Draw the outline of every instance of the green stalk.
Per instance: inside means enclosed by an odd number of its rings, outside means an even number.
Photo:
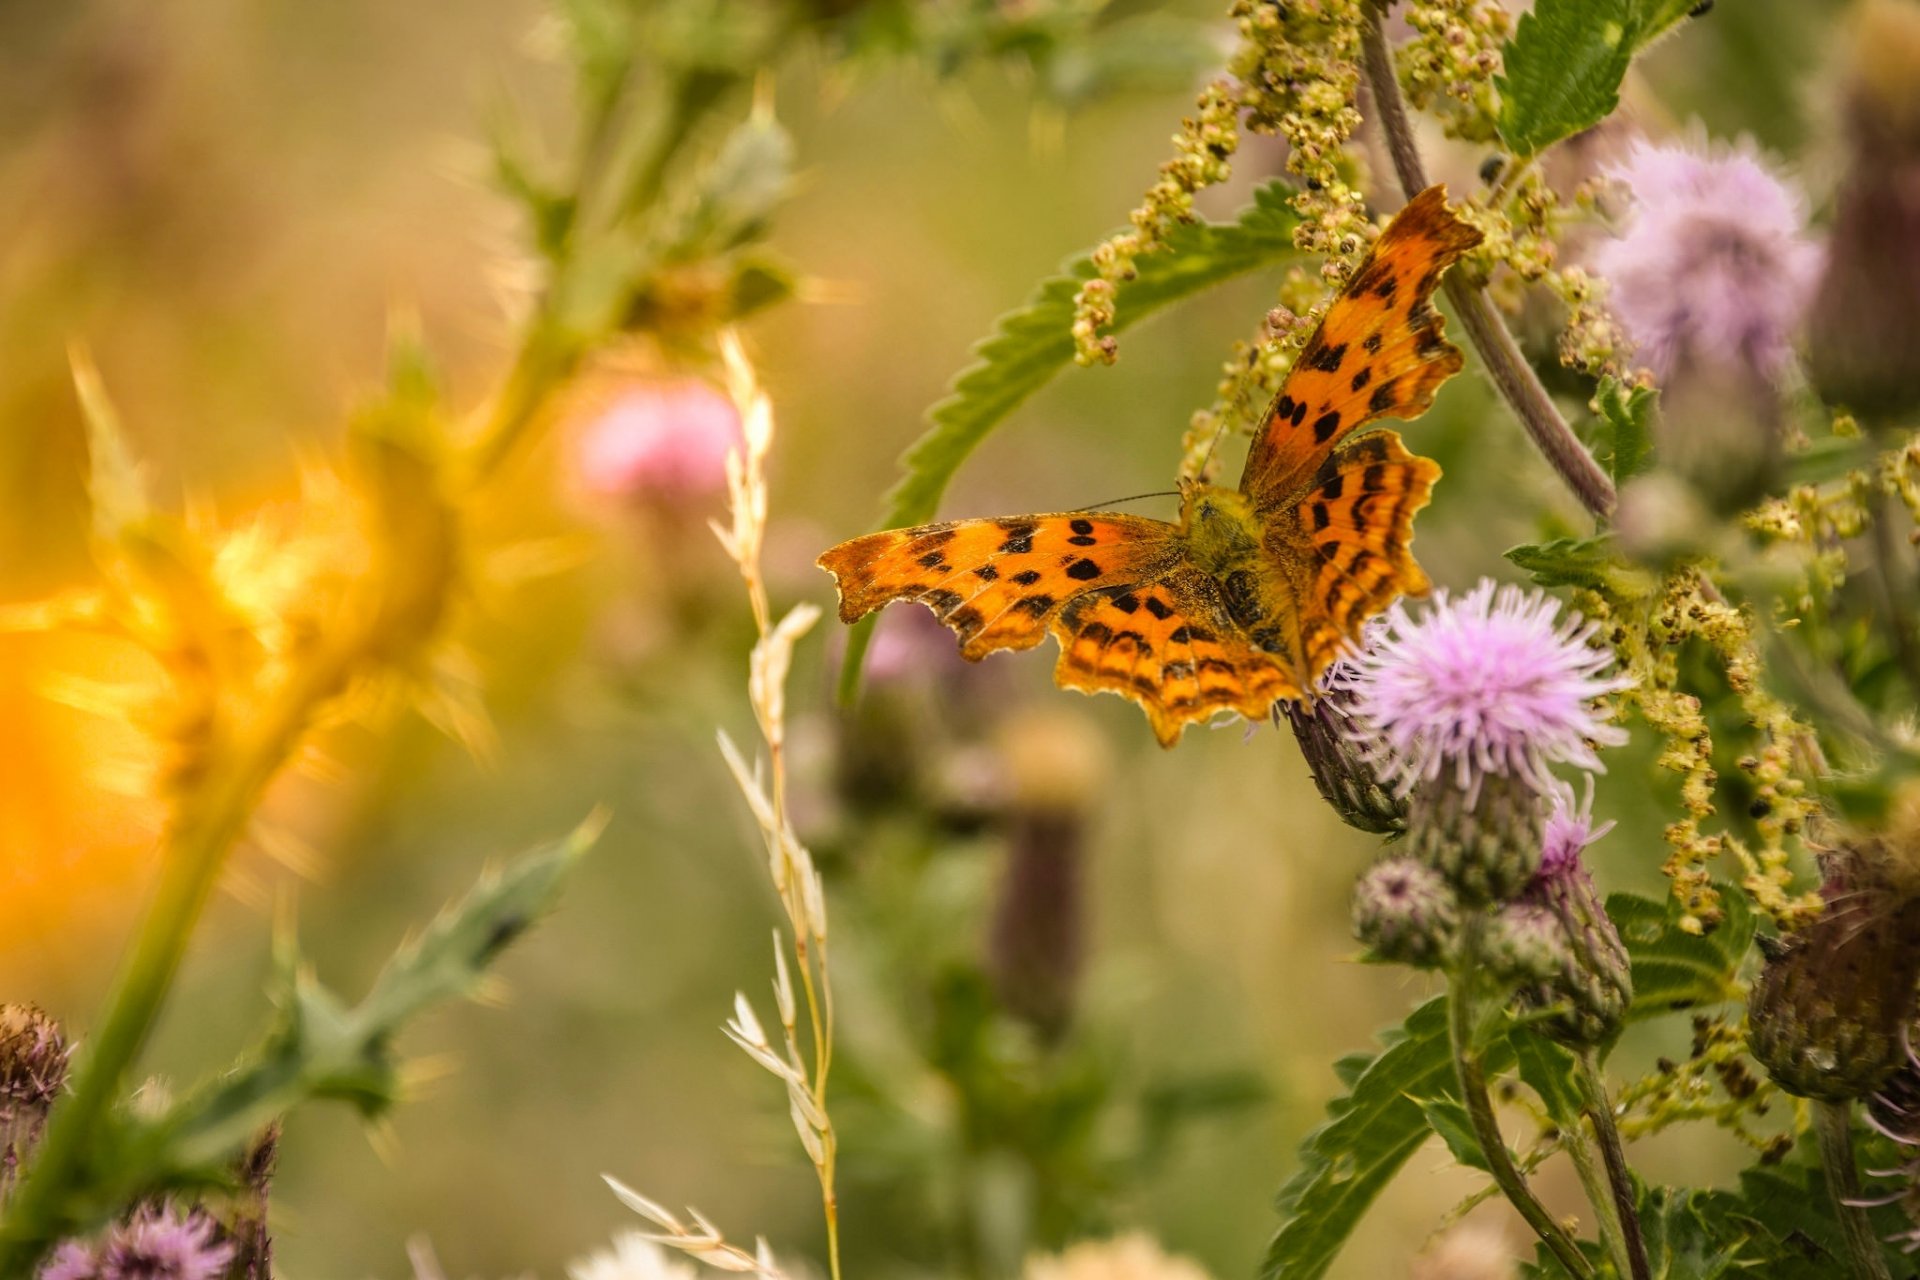
[[[1586,1134],[1576,1127],[1563,1131],[1565,1149],[1574,1166],[1588,1200],[1594,1210],[1603,1246],[1617,1273],[1622,1276],[1630,1275],[1630,1263],[1619,1213],[1605,1173]]]
[[[1464,932],[1459,959],[1450,977],[1449,1010],[1449,1034],[1463,1103],[1493,1179],[1509,1201],[1575,1280],[1593,1280],[1593,1269],[1570,1236],[1532,1192],[1523,1174],[1515,1167],[1498,1125],[1474,1033],[1477,994],[1474,975],[1480,971],[1480,921],[1471,922]]]
[[[1627,1265],[1622,1270],[1634,1280],[1651,1280],[1651,1269],[1643,1237],[1632,1180],[1604,1079],[1594,1049],[1589,1046],[1578,1051],[1579,1079],[1585,1099],[1585,1111],[1601,1151],[1612,1196],[1612,1212],[1618,1223]]]
[[[88,1225],[74,1208],[92,1182],[90,1165],[128,1073],[145,1046],[177,974],[184,952],[229,851],[246,828],[262,792],[293,750],[317,707],[342,687],[360,650],[358,643],[323,654],[297,678],[228,767],[182,809],[166,841],[158,885],[97,1029],[88,1040],[74,1072],[71,1096],[54,1109],[43,1140],[0,1227],[0,1280],[29,1280],[44,1252],[61,1237]]]
[[[1892,1280],[1879,1241],[1860,1201],[1861,1191],[1852,1143],[1852,1104],[1847,1101],[1822,1101],[1815,1103],[1815,1118],[1823,1164],[1833,1206],[1845,1240],[1851,1274],[1858,1280]]]
[[[1443,280],[1446,295],[1497,388],[1516,414],[1535,445],[1583,506],[1599,520],[1609,517],[1617,500],[1613,483],[1582,444],[1555,405],[1482,288],[1455,268]],[[1382,4],[1367,5],[1367,19],[1362,28],[1364,65],[1374,108],[1375,121],[1381,129],[1402,191],[1409,200],[1429,184],[1395,75],[1382,24]]]

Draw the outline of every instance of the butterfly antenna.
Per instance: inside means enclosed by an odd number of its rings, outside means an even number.
[[[1177,490],[1156,491],[1107,500],[1101,503],[1082,507],[1076,510],[1094,511],[1133,501],[1166,496],[1180,496],[1178,489]]]

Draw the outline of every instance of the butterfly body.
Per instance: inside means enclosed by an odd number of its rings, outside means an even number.
[[[1186,481],[1177,523],[1114,512],[1072,512],[959,521],[870,534],[833,547],[818,560],[838,580],[841,620],[850,622],[896,599],[920,600],[959,635],[962,655],[975,661],[996,650],[1032,648],[1051,633],[1061,646],[1055,682],[1081,691],[1117,693],[1141,704],[1163,746],[1176,742],[1185,725],[1228,712],[1259,719],[1281,700],[1306,697],[1326,665],[1356,641],[1362,623],[1401,593],[1424,593],[1429,583],[1410,555],[1412,516],[1427,500],[1440,468],[1408,452],[1393,431],[1356,432],[1379,417],[1416,417],[1462,362],[1427,301],[1443,269],[1480,240],[1447,209],[1440,187],[1419,195],[1386,229],[1301,354],[1265,418],[1238,488]]]

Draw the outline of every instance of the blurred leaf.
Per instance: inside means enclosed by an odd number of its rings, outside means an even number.
[[[1747,1233],[1736,1222],[1731,1211],[1738,1198],[1721,1191],[1698,1191],[1657,1187],[1642,1189],[1639,1201],[1639,1216],[1653,1280],[1715,1280],[1738,1271],[1747,1272],[1755,1261],[1745,1250]]]
[[[1610,467],[1615,486],[1621,486],[1629,479],[1646,471],[1653,463],[1651,420],[1658,393],[1653,388],[1644,386],[1625,387],[1616,379],[1606,376],[1601,381],[1594,397],[1607,431],[1605,443],[1610,446]]]
[[[791,137],[769,112],[756,111],[732,131],[695,183],[691,205],[675,229],[672,253],[679,257],[707,257],[727,252],[763,234],[767,220],[786,194],[792,178],[794,149]]]
[[[392,1040],[406,1021],[433,1003],[472,995],[500,953],[554,904],[564,877],[597,838],[605,819],[596,814],[568,837],[521,858],[501,872],[487,872],[464,900],[442,912],[418,938],[400,947],[359,1005],[349,1007],[306,972],[289,944],[282,958],[283,986],[280,1021],[248,1062],[228,1077],[190,1097],[157,1120],[135,1123],[112,1170],[128,1189],[138,1192],[162,1180],[201,1175],[233,1158],[260,1128],[300,1103],[321,1098],[346,1101],[371,1118],[395,1102],[400,1080]]]
[[[1729,889],[1721,894],[1727,917],[1711,934],[1697,935],[1681,929],[1679,905],[1670,898],[1660,903],[1629,893],[1615,893],[1607,899],[1606,908],[1626,946],[1631,962],[1634,999],[1628,1016],[1637,1019],[1675,1010],[1722,1003],[1742,996],[1737,975],[1754,936],[1755,920],[1742,892]]]
[[[785,301],[794,294],[797,285],[793,274],[782,265],[769,259],[758,257],[742,257],[733,277],[730,319],[737,320]]]
[[[1633,56],[1639,17],[1635,0],[1539,0],[1532,11],[1520,17],[1503,51],[1504,73],[1495,79],[1502,100],[1498,125],[1501,138],[1517,155],[1533,155],[1553,143],[1598,123],[1618,106],[1618,90]]]
[[[1348,1093],[1329,1104],[1327,1121],[1303,1141],[1300,1167],[1279,1194],[1279,1209],[1285,1220],[1269,1249],[1261,1270],[1262,1280],[1317,1280],[1326,1273],[1371,1203],[1435,1128],[1421,1102],[1455,1102],[1458,1087],[1449,1042],[1446,997],[1438,997],[1417,1008],[1401,1026],[1381,1036],[1383,1048],[1352,1080]],[[1504,1037],[1485,1049],[1488,1074],[1503,1070],[1511,1061],[1511,1050]]]
[[[76,345],[69,351],[72,375],[86,429],[89,458],[87,485],[94,536],[105,543],[115,542],[128,527],[144,523],[150,512],[143,474],[126,443],[120,419],[91,356],[84,347]]]
[[[1432,1131],[1440,1136],[1457,1162],[1462,1166],[1490,1173],[1490,1166],[1479,1139],[1473,1130],[1471,1120],[1463,1104],[1451,1098],[1419,1100],[1419,1104]]]
[[[1144,1167],[1155,1167],[1169,1154],[1182,1130],[1195,1122],[1232,1117],[1269,1102],[1272,1093],[1264,1077],[1255,1071],[1231,1070],[1159,1082],[1144,1090],[1140,1102],[1141,1120],[1140,1159]]]
[[[893,528],[925,523],[934,517],[945,488],[962,463],[1005,417],[1073,360],[1075,349],[1071,333],[1075,294],[1082,283],[1096,275],[1089,255],[1069,262],[1062,273],[1045,281],[1024,306],[1000,318],[990,336],[975,347],[976,360],[957,375],[950,395],[928,410],[929,428],[902,456],[902,477],[887,496],[888,509],[878,527]],[[1286,204],[1291,188],[1277,180],[1256,191],[1253,205],[1229,224],[1191,223],[1173,229],[1166,249],[1138,260],[1138,277],[1117,286],[1115,331],[1122,330],[1172,303],[1237,276],[1286,259],[1295,252],[1291,234],[1298,217]],[[839,691],[844,701],[851,698],[874,617],[857,624],[849,643]]]

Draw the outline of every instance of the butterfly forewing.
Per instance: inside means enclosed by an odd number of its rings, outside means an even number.
[[[872,534],[840,544],[821,556],[818,563],[835,575],[840,593],[840,618],[847,623],[898,599],[924,602],[960,637],[962,654],[975,661],[998,649],[1029,649],[1046,637],[1048,625],[1068,602],[1090,591],[1156,580],[1179,562],[1178,529],[1167,522],[1116,513],[1066,513],[961,521]]]
[[[1481,234],[1447,208],[1443,186],[1425,189],[1392,220],[1327,313],[1319,329],[1301,352],[1268,413],[1248,458],[1241,486],[1262,508],[1291,501],[1343,438],[1371,422],[1387,417],[1411,419],[1426,411],[1440,385],[1463,366],[1462,356],[1443,336],[1444,321],[1430,302],[1443,271],[1481,241]]]

